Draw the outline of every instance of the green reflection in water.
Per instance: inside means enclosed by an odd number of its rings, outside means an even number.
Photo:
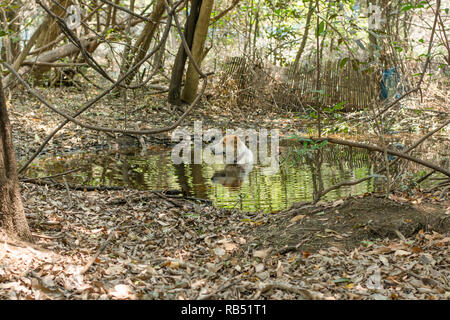
[[[296,160],[287,160],[281,163],[279,172],[271,175],[264,174],[268,169],[255,165],[240,187],[228,187],[212,182],[214,173],[224,169],[225,165],[190,165],[186,164],[174,165],[170,157],[170,149],[162,150],[157,148],[149,151],[147,155],[143,156],[139,155],[139,151],[130,150],[119,153],[81,153],[73,154],[62,157],[52,157],[42,158],[28,169],[29,177],[40,177],[57,174],[76,168],[81,168],[78,172],[66,176],[66,180],[70,183],[95,186],[128,186],[132,188],[143,190],[154,190],[177,189],[182,190],[188,195],[199,198],[210,199],[219,207],[236,208],[245,211],[257,211],[274,212],[285,209],[295,202],[313,200],[313,187],[311,169],[306,157],[300,157]],[[341,181],[358,179],[370,175],[373,171],[369,155],[366,151],[338,146],[326,146],[323,150],[323,157],[322,176],[324,189]],[[329,200],[337,199],[350,195],[361,194],[373,190],[373,183],[371,179],[366,182],[353,186],[340,188],[329,193],[324,198]],[[287,146],[285,152],[293,149]]]

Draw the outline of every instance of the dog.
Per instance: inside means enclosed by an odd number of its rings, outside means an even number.
[[[221,170],[214,173],[212,180],[215,183],[219,183],[226,187],[237,188],[241,186],[247,176],[253,168],[254,157],[252,152],[238,136],[234,135],[226,135],[216,144],[211,147],[215,150],[214,151],[221,150],[223,156],[227,157],[227,149],[230,156],[232,152],[233,159],[226,159],[227,163],[224,170]]]
[[[226,135],[216,144],[211,147],[217,155],[217,151],[221,152],[226,158],[228,150],[229,156],[233,155],[233,159],[225,159],[229,165],[230,163],[242,165],[249,164],[253,164],[254,158],[253,153],[237,135]]]

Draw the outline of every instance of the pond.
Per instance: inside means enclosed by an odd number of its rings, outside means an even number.
[[[42,177],[57,174],[76,168],[78,171],[65,176],[66,181],[70,183],[93,186],[124,186],[141,190],[161,190],[176,189],[191,197],[209,199],[218,207],[233,208],[248,212],[262,211],[267,212],[276,212],[287,208],[295,202],[312,200],[314,192],[312,155],[301,148],[287,144],[280,144],[280,164],[278,172],[273,172],[256,163],[246,177],[240,177],[233,168],[222,164],[174,164],[171,158],[170,148],[154,145],[148,148],[145,155],[138,149],[131,148],[113,152],[104,150],[90,153],[75,153],[52,157],[42,157],[33,163],[27,172],[29,177]],[[364,150],[339,146],[327,145],[321,149],[323,160],[321,172],[324,189],[341,181],[358,179],[371,174],[373,170],[370,154]],[[372,191],[375,182],[371,179],[366,182],[353,186],[340,188],[327,194],[324,199],[331,200]]]

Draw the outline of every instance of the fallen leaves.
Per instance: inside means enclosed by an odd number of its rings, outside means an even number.
[[[347,250],[330,242],[318,251],[303,249],[304,238],[289,250],[280,250],[259,242],[259,238],[249,232],[256,226],[239,223],[243,215],[237,211],[218,210],[211,207],[194,205],[187,202],[178,208],[158,197],[136,191],[72,192],[74,207],[67,210],[66,218],[62,219],[59,209],[68,206],[65,190],[52,190],[39,186],[27,185],[24,193],[30,201],[24,201],[27,214],[36,232],[52,235],[62,233],[63,238],[38,238],[38,244],[51,250],[21,248],[0,242],[0,298],[9,299],[259,299],[449,299],[449,237],[435,232],[420,232],[413,238],[390,240],[370,240],[370,245]],[[85,274],[79,273],[105,240],[105,230],[117,229],[116,236]],[[320,233],[332,239],[341,234],[331,228],[323,228]],[[58,226],[34,223],[38,218],[47,221],[58,221]],[[115,201],[124,197],[128,199],[145,199],[145,201]],[[46,195],[51,192],[53,202],[47,202]],[[38,213],[33,209],[41,206],[46,209]],[[303,223],[305,218],[298,218],[297,223]],[[293,223],[288,219],[285,224]]]
[[[297,215],[291,219],[290,220],[291,223],[295,223],[301,220],[306,216],[304,215]]]
[[[272,248],[266,248],[268,249],[256,250],[253,253],[253,257],[256,257],[262,259],[266,258],[268,255],[272,250]]]

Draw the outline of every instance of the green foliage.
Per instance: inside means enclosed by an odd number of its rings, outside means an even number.
[[[428,3],[427,1],[421,1],[415,4],[411,2],[406,2],[408,3],[403,4],[403,7],[400,9],[403,13],[403,11],[407,11],[420,8],[424,8]]]
[[[327,145],[327,141],[316,141],[316,140],[300,136],[294,134],[289,137],[289,138],[294,140],[298,142],[301,147],[302,148],[296,148],[291,151],[291,153],[294,157],[294,160],[298,160],[303,157],[311,157],[314,151],[318,150],[322,148]]]
[[[322,21],[319,24],[318,28],[316,28],[316,31],[315,36],[318,37],[323,35],[325,31],[325,23],[326,22]]]

